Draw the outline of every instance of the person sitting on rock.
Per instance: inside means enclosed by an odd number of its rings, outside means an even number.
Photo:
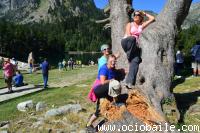
[[[109,55],[108,58],[107,64],[103,65],[98,72],[97,80],[96,81],[98,82],[96,86],[95,84],[96,87],[92,88],[97,99],[96,106],[96,112],[92,115],[87,124],[87,127],[92,127],[92,123],[96,120],[99,115],[100,111],[99,107],[100,103],[100,99],[102,98],[106,98],[111,101],[116,101],[116,97],[121,93],[121,87],[119,81],[115,80],[116,79],[118,74],[116,68],[115,70],[116,61],[116,57],[113,55]]]
[[[124,38],[121,41],[121,45],[127,56],[127,58],[129,62],[129,72],[125,80],[125,84],[127,88],[132,88],[132,85],[134,85],[136,80],[137,71],[138,71],[139,64],[141,61],[140,54],[140,50],[138,46],[138,42],[139,36],[145,28],[155,20],[154,16],[151,15],[141,11],[135,11],[134,13],[133,22],[128,22],[126,26]],[[147,21],[144,21],[144,17],[146,16],[147,17]]]
[[[23,80],[23,76],[19,70],[18,71],[17,69],[16,74],[13,78],[13,84],[15,87],[19,87],[24,85]]]

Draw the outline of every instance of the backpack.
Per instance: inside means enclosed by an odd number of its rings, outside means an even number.
[[[195,61],[196,61],[200,62],[200,46],[196,52],[195,57]]]

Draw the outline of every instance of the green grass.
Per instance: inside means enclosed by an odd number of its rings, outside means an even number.
[[[3,72],[4,71],[0,70],[0,88],[5,87],[5,83],[3,77]]]
[[[56,84],[70,82],[74,80],[74,77],[77,81],[79,79],[77,78],[82,78],[82,76],[80,74],[86,73],[84,74],[87,75],[88,71],[95,73],[97,73],[96,70],[98,68],[94,67],[86,67],[82,68],[77,68],[73,70],[63,71],[58,71],[58,69],[53,69],[49,71],[49,79],[48,83],[52,84]],[[34,74],[29,74],[26,72],[25,71],[23,72],[22,73],[24,77],[24,82],[29,84],[40,85],[43,83],[42,74],[41,75],[41,70],[38,71],[33,73]],[[3,78],[0,78],[0,88],[5,87],[6,87],[6,85]],[[0,72],[3,76],[2,72],[3,73],[1,69]]]
[[[176,79],[175,82],[179,82],[181,84],[179,84],[174,88],[173,92],[176,93],[184,93],[193,91],[198,90],[200,90],[200,84],[199,80],[200,82],[200,77],[190,77],[187,79]]]
[[[44,132],[47,132],[46,129],[51,128],[69,128],[65,126],[57,123],[51,124],[57,119],[62,119],[66,118],[67,119],[66,123],[70,124],[74,123],[79,125],[79,129],[83,129],[85,127],[87,120],[90,115],[95,109],[95,104],[88,101],[87,96],[90,89],[91,85],[95,78],[97,74],[96,70],[98,69],[95,65],[94,67],[76,68],[75,70],[65,71],[60,72],[56,69],[51,70],[49,74],[49,82],[52,83],[62,84],[64,82],[70,82],[74,83],[66,87],[52,87],[39,92],[37,92],[24,96],[7,101],[0,103],[0,121],[9,121],[12,123],[9,129],[10,132],[17,132],[15,131],[24,132],[30,132],[30,128],[31,124],[37,121],[36,117],[37,118],[44,117],[46,111],[55,108],[65,105],[70,104],[74,104],[79,103],[85,111],[78,113],[80,114],[75,114],[71,113],[66,115],[55,117],[45,120],[44,128]],[[26,112],[21,112],[17,110],[17,104],[21,102],[27,101],[28,100],[33,100],[34,104],[40,101],[44,101],[47,105],[47,109],[41,112],[37,112],[33,109]],[[23,73],[25,80],[29,83],[38,84],[42,83],[42,77],[41,72],[37,71],[39,72],[32,74],[27,74]],[[31,132],[38,132],[38,130],[34,129],[36,130],[31,130]],[[17,124],[20,120],[23,124]],[[35,113],[32,117],[31,113]]]
[[[178,108],[181,116],[181,120],[179,124],[195,125],[199,125],[200,126],[200,111],[198,111],[199,113],[196,114],[188,113],[188,111],[191,107],[195,105],[200,106],[200,98],[199,100],[200,94],[200,77],[190,77],[186,79],[176,79],[174,82],[174,84],[177,84],[173,90],[173,91],[175,95]]]
[[[93,77],[89,80],[80,82],[88,86],[86,87],[79,87],[75,85],[69,86],[71,87],[57,88],[50,88],[43,91],[28,95],[18,98],[5,102],[0,104],[0,121],[9,120],[15,120],[20,119],[26,116],[27,114],[28,113],[23,113],[18,111],[17,108],[16,109],[18,103],[28,100],[33,100],[34,103],[36,103],[40,101],[44,101],[48,106],[48,108],[52,108],[52,106],[57,107],[67,104],[72,103],[80,103],[84,108],[88,110],[91,109],[91,103],[89,102],[87,102],[87,95],[89,91],[91,84],[95,77]]]
[[[84,117],[88,117],[88,113],[94,112],[94,104],[90,103],[86,98],[92,83],[95,79],[95,75],[86,77],[89,79],[80,81],[75,84],[68,87],[60,88],[50,88],[43,91],[28,95],[8,101],[0,104],[0,121],[10,120],[14,121],[18,121],[22,119],[30,117],[30,112],[33,112],[34,110],[25,113],[23,112],[19,112],[16,107],[18,103],[28,100],[33,100],[35,104],[40,101],[44,101],[47,105],[49,110],[50,108],[62,106],[71,103],[80,103],[81,105],[87,111],[80,114],[83,116],[78,116],[73,114],[65,117],[72,123],[77,123],[75,122],[81,121],[83,127],[86,121]],[[173,84],[174,84],[173,92],[174,92],[179,110],[183,121],[182,123],[178,123],[177,125],[186,124],[188,125],[199,124],[200,118],[200,114],[188,114],[187,112],[189,108],[193,105],[200,105],[200,100],[197,98],[200,97],[200,77],[194,78],[190,77],[187,79],[175,79]],[[71,80],[72,75],[82,74],[86,76],[85,74],[92,71],[96,72],[96,67],[89,68],[84,68],[78,69],[71,71],[64,71],[60,72],[56,69],[50,71],[50,77],[49,82],[55,82],[65,81]],[[38,84],[42,83],[42,77],[40,73],[33,74],[24,74],[26,80],[30,83]],[[81,84],[87,85],[84,87],[76,86]],[[0,80],[0,83],[5,81]],[[35,115],[40,115],[39,113]]]

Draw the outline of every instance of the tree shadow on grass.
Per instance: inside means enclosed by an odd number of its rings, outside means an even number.
[[[192,72],[191,68],[187,68],[183,70],[181,74],[183,76],[180,78],[174,79],[172,82],[172,84],[170,88],[170,92],[173,92],[173,90],[176,86],[185,82],[186,78],[190,77],[192,75],[191,71]]]
[[[200,95],[200,91],[193,91],[195,92],[183,93],[174,93],[175,99],[176,99],[177,107],[180,113],[180,116],[179,123],[184,123],[184,117],[187,111],[190,107],[191,106],[195,104],[198,100],[198,98]]]
[[[172,83],[171,87],[170,88],[170,92],[173,92],[173,90],[176,86],[185,82],[185,77],[183,77],[181,78],[175,79]]]
[[[11,93],[8,92],[0,93],[0,95],[10,94],[19,93],[25,91],[36,89],[39,87],[29,87],[31,88],[26,88],[18,90],[13,90],[13,92]]]

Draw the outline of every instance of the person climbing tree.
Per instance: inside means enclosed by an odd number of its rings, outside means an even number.
[[[140,54],[140,50],[138,46],[139,44],[138,40],[139,36],[145,28],[155,20],[154,16],[151,15],[141,11],[135,11],[133,14],[133,22],[128,22],[125,29],[125,33],[124,37],[121,42],[122,47],[125,52],[126,53],[129,64],[129,72],[125,80],[125,84],[128,88],[132,88],[132,85],[135,85],[136,77],[138,70],[139,64],[141,61]],[[147,21],[144,21],[144,17],[146,16],[147,17]]]

